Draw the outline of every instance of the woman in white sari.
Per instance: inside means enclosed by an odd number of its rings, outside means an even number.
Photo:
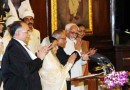
[[[56,54],[58,48],[57,44],[57,40],[54,40],[53,38],[52,46],[53,47],[51,51],[49,51],[49,52],[46,56],[43,62],[42,68],[39,71],[40,79],[41,77],[42,90],[67,90],[66,83],[67,78],[69,78],[69,76],[68,72],[71,68],[77,56],[75,53],[71,55],[69,59],[68,60],[67,64],[64,66],[61,65],[55,54]],[[52,40],[48,40],[51,38],[47,37],[43,40],[42,45],[43,46],[51,43],[49,42],[52,41]]]

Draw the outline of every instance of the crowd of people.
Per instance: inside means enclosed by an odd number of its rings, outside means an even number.
[[[40,32],[33,27],[34,21],[34,14],[32,10],[30,5],[29,0],[26,0],[21,3],[21,5],[18,10],[18,15],[11,1],[12,0],[8,0],[8,3],[10,10],[8,13],[9,17],[7,19],[5,23],[6,25],[6,29],[2,36],[0,38],[0,67],[1,65],[0,74],[0,86],[1,86],[0,90],[84,90],[84,84],[85,83],[76,81],[77,82],[71,82],[71,78],[73,78],[84,75],[83,74],[82,67],[82,65],[87,64],[87,60],[89,60],[89,56],[95,54],[96,50],[97,49],[91,48],[93,49],[89,49],[89,42],[82,39],[85,35],[86,28],[83,24],[77,25],[74,23],[68,23],[63,30],[55,30],[51,36],[46,37],[40,42],[41,41],[40,36]],[[3,28],[3,23],[4,23],[1,19],[0,24],[0,33],[2,32]]]

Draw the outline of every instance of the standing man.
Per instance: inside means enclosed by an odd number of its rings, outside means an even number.
[[[2,60],[2,74],[4,85],[4,90],[42,90],[41,85],[40,78],[38,72],[38,71],[41,67],[43,62],[43,60],[45,56],[48,52],[50,49],[49,45],[47,46],[42,47],[37,53],[37,56],[30,51],[26,46],[26,41],[27,43],[29,35],[28,33],[29,28],[27,24],[21,21],[17,21],[12,24],[10,28],[10,33],[13,38],[12,38],[7,47]]]
[[[81,46],[81,39],[77,39],[78,31],[79,29],[77,25],[73,23],[68,23],[70,24],[67,24],[65,28],[67,37],[66,39],[67,41],[66,45],[64,49],[67,54],[69,55],[74,51],[76,50],[75,46],[79,44],[75,44],[78,43],[80,43]],[[83,75],[82,69],[82,65],[87,63],[85,62],[87,61],[83,61],[82,59],[79,59],[73,66],[71,70],[71,78],[73,78]],[[84,90],[84,83],[82,82],[76,82],[76,85],[71,84],[73,85],[71,85],[71,90]],[[80,46],[80,49],[79,49],[82,55],[82,50]]]
[[[52,37],[55,37],[57,39],[58,43],[58,49],[56,55],[58,58],[58,59],[62,65],[65,65],[67,63],[68,59],[72,53],[77,52],[78,56],[80,56],[80,54],[79,50],[81,46],[80,47],[80,43],[75,43],[78,45],[75,45],[75,49],[76,48],[70,55],[66,54],[66,51],[65,53],[64,49],[66,45],[66,35],[65,30],[58,30],[54,31],[54,33],[52,35]],[[67,90],[71,90],[71,83],[68,79],[67,84]],[[88,60],[88,55],[86,54],[83,58],[84,60]],[[80,57],[75,59],[77,60],[76,61],[80,59]],[[70,74],[71,77],[71,72],[69,72]]]
[[[21,5],[18,10],[19,11],[19,15],[22,20],[26,23],[28,24],[29,28],[29,32],[30,38],[27,46],[28,46],[30,50],[34,53],[36,53],[38,50],[40,46],[40,34],[39,30],[36,29],[35,30],[33,26],[34,22],[34,14],[31,8],[29,0],[26,0],[22,2]]]
[[[68,57],[69,59],[70,55],[66,54],[64,50],[66,43],[66,37],[65,30],[57,30],[53,32],[52,37],[56,38],[58,42],[58,49],[56,55],[61,64],[64,65],[68,62]],[[71,83],[68,79],[67,84],[67,90],[71,90]],[[70,70],[69,72],[70,76],[71,76]],[[78,57],[78,59],[79,59],[79,58]]]

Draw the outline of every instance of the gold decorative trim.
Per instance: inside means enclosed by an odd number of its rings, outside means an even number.
[[[53,30],[51,30],[53,34],[54,30],[57,30],[58,26],[57,13],[57,0],[51,0],[51,25],[52,27],[50,28]],[[88,0],[88,5],[89,9],[88,14],[89,12],[89,30],[87,30],[86,34],[90,35],[93,34],[93,24],[92,13],[93,15],[92,10],[92,0]]]
[[[57,0],[51,0],[51,27],[52,25],[51,30],[52,28],[52,32],[53,34],[54,30],[57,30],[57,25],[58,27],[57,22]]]
[[[93,33],[93,26],[92,22],[93,24],[92,15],[92,0],[88,0],[89,12],[89,27],[90,31],[89,32]]]

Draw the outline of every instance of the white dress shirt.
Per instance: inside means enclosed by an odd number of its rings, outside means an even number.
[[[16,40],[23,46],[28,53],[32,60],[36,59],[38,57],[30,51],[29,48],[28,49],[26,45],[23,41],[13,38]]]

